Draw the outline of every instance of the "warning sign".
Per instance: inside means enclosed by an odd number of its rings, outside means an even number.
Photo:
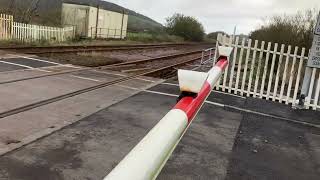
[[[320,35],[314,35],[313,43],[312,46],[309,57],[308,61],[308,65],[309,67],[313,67],[320,68]]]
[[[306,65],[309,67],[320,68],[320,14],[319,14],[316,26],[314,33],[314,37],[313,42],[309,56],[308,60],[308,64]]]
[[[316,35],[320,35],[320,14],[318,17],[317,25],[316,26],[315,33]]]

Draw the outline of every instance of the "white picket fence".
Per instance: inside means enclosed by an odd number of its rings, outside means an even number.
[[[56,27],[41,26],[37,25],[33,25],[21,23],[14,22],[13,25],[12,39],[14,39],[24,41],[36,41],[40,40],[57,41],[62,42],[60,41],[65,41],[69,38],[73,38],[74,36],[75,30],[74,32],[74,27],[66,27],[62,28]]]
[[[0,40],[6,40],[11,38],[11,34],[13,26],[12,25],[13,20],[13,16],[2,14],[0,14]]]
[[[231,62],[216,88],[218,90],[243,96],[250,96],[275,101],[282,103],[295,105],[297,101],[299,90],[302,84],[306,64],[308,57],[305,48],[293,47],[291,45],[287,45],[275,43],[254,41],[250,39],[243,39],[240,43],[238,37],[233,41],[231,38],[221,37],[221,34],[218,39],[220,44],[234,48],[233,54],[231,58]],[[312,75],[312,82],[310,86],[310,92],[311,96],[306,98],[306,106],[315,110],[320,108],[319,98],[320,88],[320,70],[315,69],[314,67]]]
[[[15,22],[13,20],[13,16],[6,15],[2,14],[0,14],[0,41],[1,39],[10,40],[17,40],[25,42],[36,41],[44,40],[47,41],[57,41],[59,42],[74,38],[75,36],[75,27],[64,27],[62,28],[58,27],[54,27],[35,25],[28,24]]]

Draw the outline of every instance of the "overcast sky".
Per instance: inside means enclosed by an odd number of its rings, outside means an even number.
[[[202,22],[205,28],[206,32],[210,32],[222,30],[228,33],[232,33],[235,25],[237,25],[237,33],[248,33],[259,26],[262,22],[262,18],[277,14],[292,14],[299,10],[303,10],[312,8],[316,8],[320,9],[320,0],[156,0],[106,0],[136,11],[150,17],[163,24],[165,23],[165,18],[172,15],[176,12],[195,17]]]

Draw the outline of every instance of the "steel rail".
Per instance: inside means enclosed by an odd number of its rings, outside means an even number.
[[[100,45],[78,46],[35,46],[9,47],[0,47],[0,50],[6,50],[17,51],[18,50],[27,54],[35,54],[56,53],[72,53],[76,52],[95,51],[104,51],[125,50],[136,50],[143,49],[158,48],[162,48],[180,46],[184,46],[205,45],[210,45],[207,43],[198,44],[192,43],[179,43],[173,44],[175,43],[172,43],[168,44],[144,44],[122,45]]]
[[[192,51],[184,53],[174,54],[173,55],[161,56],[153,58],[146,59],[140,60],[130,61],[121,63],[113,64],[105,66],[101,66],[100,68],[105,69],[117,67],[125,65],[135,64],[139,64],[143,63],[150,62],[163,59],[167,59],[180,57],[194,54],[200,53],[203,51],[201,50],[195,50],[197,51]]]
[[[37,102],[24,106],[16,108],[3,112],[0,113],[0,118],[4,118],[10,116],[36,108],[62,100],[78,95],[92,91],[106,87],[123,82],[133,79],[137,77],[144,76],[152,74],[175,67],[183,65],[193,61],[199,60],[201,59],[199,56],[198,58],[194,58],[183,62],[175,63],[175,64],[164,67],[154,70],[126,77],[119,78],[115,80],[101,83],[90,87],[79,90],[73,92],[58,96],[48,99]]]
[[[97,68],[101,69],[107,69],[116,67],[121,65],[134,64],[142,63],[147,62],[155,61],[163,59],[168,59],[172,58],[181,57],[187,55],[194,54],[198,51],[192,51],[194,52],[189,52],[185,53],[170,55],[166,56],[162,56],[154,58],[141,60],[127,62],[115,64],[110,65],[106,66],[101,66]],[[84,68],[80,69],[66,71],[53,73],[52,73],[36,76],[23,78],[21,79],[12,80],[0,82],[0,86],[2,84],[7,84],[22,81],[28,80],[41,78],[53,76],[58,75],[67,74],[80,71],[96,69],[94,68]]]

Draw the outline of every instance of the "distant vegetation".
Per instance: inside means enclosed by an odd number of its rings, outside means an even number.
[[[276,15],[268,19],[266,23],[258,29],[250,33],[250,38],[254,39],[280,43],[293,45],[294,46],[306,47],[308,49],[311,47],[314,27],[316,22],[317,12],[320,11],[312,10],[308,10],[303,12],[298,12],[292,15]]]
[[[201,41],[205,38],[204,37],[205,34],[203,25],[196,19],[194,17],[186,16],[182,14],[175,14],[171,17],[167,18],[167,22],[166,25],[167,31],[169,34],[178,36],[182,37],[186,40],[191,41]]]
[[[61,26],[61,4],[62,2],[83,4],[92,6],[97,7],[98,3],[101,8],[113,11],[122,13],[124,11],[129,14],[128,26],[128,30],[139,31],[154,31],[158,29],[163,29],[164,26],[148,17],[131,10],[115,4],[108,2],[100,0],[0,0],[0,11],[5,13],[14,15],[16,21],[26,23],[32,23],[51,26]]]
[[[150,32],[154,32],[163,31],[164,27],[160,24],[156,22],[152,21],[148,19],[143,18],[139,16],[137,16],[129,15],[128,20],[128,30],[133,31],[137,31],[142,32],[146,31]]]

